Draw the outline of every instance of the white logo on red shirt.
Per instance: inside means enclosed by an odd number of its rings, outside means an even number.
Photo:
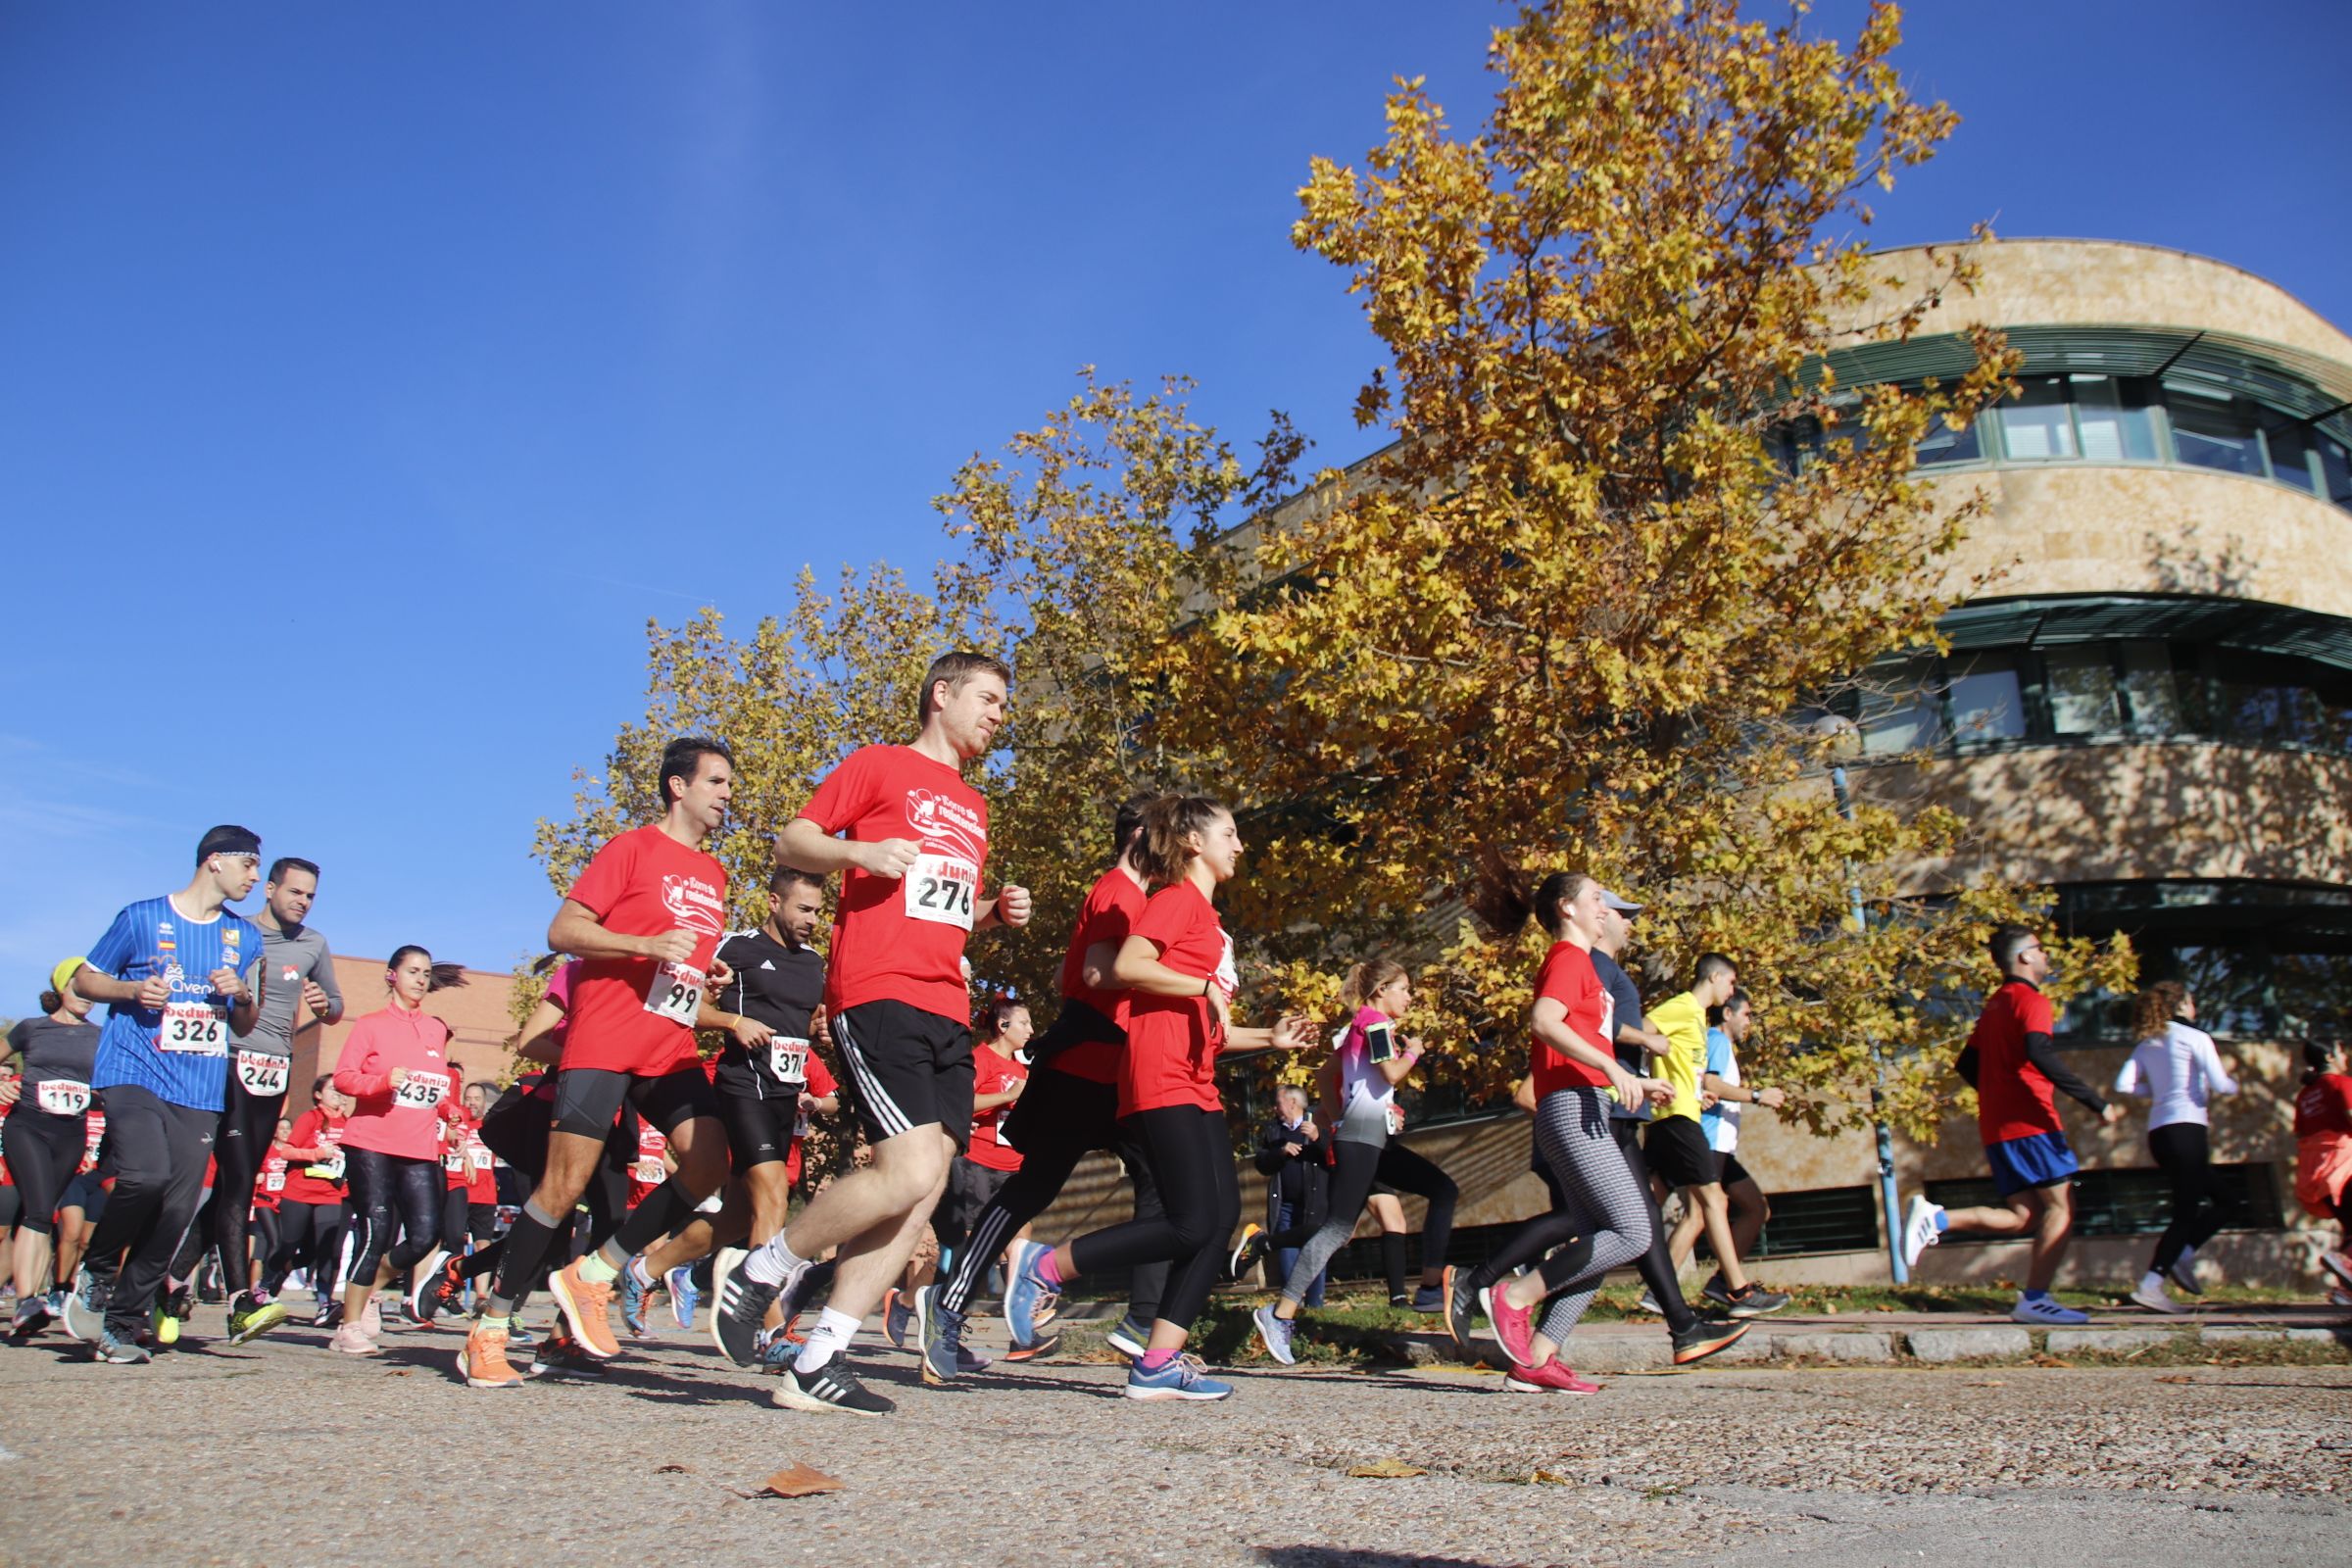
[[[716,890],[700,877],[666,874],[662,878],[662,902],[670,914],[682,927],[716,936],[723,930],[723,908]]]
[[[962,856],[976,864],[985,857],[986,836],[977,814],[964,805],[925,789],[912,789],[907,792],[906,816],[910,828],[927,846]]]

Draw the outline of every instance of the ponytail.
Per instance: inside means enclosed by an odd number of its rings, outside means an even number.
[[[1139,868],[1152,883],[1172,884],[1182,879],[1198,851],[1185,841],[1193,835],[1203,833],[1228,808],[1215,799],[1203,796],[1165,796],[1143,808],[1143,839],[1136,856]]]
[[[2162,981],[2140,993],[2134,1003],[2132,1018],[2132,1032],[2135,1041],[2158,1040],[2164,1038],[2171,1023],[2180,1016],[2188,995],[2188,987],[2178,981]]]
[[[39,997],[40,1010],[42,1014],[54,1014],[65,1006],[65,997],[61,992],[54,990],[44,990]]]
[[[1350,1017],[1369,1004],[1370,999],[1396,979],[1409,973],[1403,965],[1390,958],[1383,957],[1359,961],[1349,969],[1341,986],[1340,997],[1343,1010]]]
[[[1580,896],[1593,878],[1583,872],[1555,871],[1544,878],[1534,893],[1534,914],[1549,937],[1559,938],[1564,928],[1560,906]]]
[[[2328,1061],[2338,1047],[2336,1042],[2308,1039],[2302,1044],[2301,1051],[2305,1066],[2302,1082],[2309,1083],[2326,1072]]]

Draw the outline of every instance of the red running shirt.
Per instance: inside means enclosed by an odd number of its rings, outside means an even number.
[[[986,858],[988,811],[985,801],[956,770],[903,745],[873,745],[853,752],[824,781],[799,814],[823,830],[862,844],[896,838],[916,841],[920,858],[902,879],[881,878],[854,867],[844,871],[827,971],[826,1004],[836,1013],[876,1000],[891,1000],[961,1022],[970,1008],[961,960],[980,898],[980,879]]]
[[[1614,1040],[1613,1000],[1597,975],[1587,951],[1563,939],[1549,949],[1536,978],[1535,997],[1556,999],[1566,1009],[1566,1023],[1585,1044],[1604,1046]],[[1559,1089],[1606,1088],[1609,1080],[1603,1070],[1558,1053],[1546,1043],[1531,1038],[1531,1064],[1535,1091],[1539,1098]]]
[[[1978,1054],[1979,1129],[1984,1145],[2063,1130],[2049,1079],[2027,1059],[2025,1045],[2028,1035],[2053,1033],[2054,1015],[2048,999],[2028,981],[2006,980],[1987,1001],[1969,1037]]]
[[[327,1148],[335,1150],[331,1160],[318,1162],[339,1170],[343,1156],[339,1150],[345,1127],[344,1117],[330,1117],[314,1106],[295,1121],[287,1138],[288,1147],[299,1149]],[[340,1179],[316,1177],[308,1174],[312,1161],[297,1159],[290,1161],[282,1200],[314,1204],[340,1203],[344,1193]]]
[[[698,1062],[693,1023],[704,978],[723,929],[727,877],[716,858],[673,840],[658,826],[647,825],[616,836],[599,851],[566,896],[588,909],[606,929],[621,935],[650,937],[684,928],[695,935],[695,948],[684,965],[666,965],[650,958],[577,960],[572,978],[561,1065],[659,1076]]]
[[[1095,883],[1082,906],[1059,977],[1058,991],[1066,1000],[1082,1002],[1123,1028],[1131,1000],[1124,990],[1101,991],[1083,984],[1084,955],[1097,944],[1107,944],[1115,956],[1148,905],[1146,890],[1124,871],[1114,866]],[[1048,1068],[1098,1084],[1116,1084],[1123,1048],[1111,1042],[1084,1042],[1055,1054]]]
[[[2298,1141],[2325,1133],[2352,1137],[2352,1076],[2331,1073],[2319,1075],[2301,1087],[2295,1099],[2293,1132]]]
[[[1020,1169],[1022,1155],[1001,1140],[998,1132],[1009,1107],[1010,1103],[975,1111],[966,1155],[975,1163],[991,1170],[1010,1172]],[[975,1043],[972,1054],[975,1073],[974,1096],[1003,1094],[1029,1077],[1028,1069],[986,1045]]]
[[[1222,1108],[1213,1069],[1223,1041],[1211,1037],[1212,1010],[1205,996],[1170,998],[1130,992],[1127,1004],[1128,1045],[1121,1061],[1119,1115],[1176,1105],[1191,1105],[1212,1111]],[[1211,903],[1189,878],[1153,893],[1130,935],[1151,941],[1165,966],[1184,975],[1216,976],[1231,997],[1232,948]]]

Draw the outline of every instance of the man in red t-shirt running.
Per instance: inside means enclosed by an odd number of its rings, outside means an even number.
[[[926,671],[919,698],[920,733],[911,746],[867,745],[845,759],[777,838],[777,861],[820,875],[843,874],[824,998],[847,1087],[873,1158],[819,1193],[793,1222],[729,1275],[718,1295],[715,1334],[732,1359],[750,1365],[768,1306],[828,1248],[840,1248],[830,1301],[793,1365],[784,1369],[776,1400],[791,1407],[880,1414],[896,1407],[858,1383],[842,1351],[901,1272],[946,1185],[952,1160],[970,1137],[974,1076],[962,956],[970,931],[997,925],[1022,927],[1031,913],[1027,890],[1007,883],[993,899],[980,892],[987,848],[987,804],[962,776],[962,767],[984,754],[1004,717],[1010,671],[988,655],[959,652],[942,656]]]
[[[2076,1326],[2090,1321],[2085,1313],[2061,1305],[2049,1292],[2072,1232],[2071,1180],[2080,1169],[2055,1106],[2055,1090],[2063,1090],[2111,1125],[2124,1114],[2063,1064],[2052,1044],[2055,1015],[2039,987],[2052,966],[2035,933],[2020,925],[2002,925],[1991,937],[1990,955],[2004,977],[1980,1015],[1955,1069],[1978,1091],[1980,1131],[1997,1193],[2004,1206],[1946,1210],[1919,1195],[1912,1199],[1904,1219],[1904,1246],[1908,1266],[1948,1230],[1999,1236],[2029,1236],[2032,1250],[2026,1285],[2011,1315],[2019,1323]]]
[[[707,987],[725,978],[712,967],[724,923],[726,873],[703,846],[723,821],[731,792],[733,756],[718,740],[693,736],[670,742],[662,759],[659,784],[664,816],[607,842],[575,882],[549,927],[548,947],[580,959],[555,1089],[555,1112],[543,1176],[504,1242],[492,1287],[482,1298],[459,1365],[471,1387],[513,1387],[521,1379],[505,1358],[509,1315],[561,1237],[568,1234],[573,1209],[602,1162],[608,1138],[624,1101],[668,1141],[676,1172],[645,1198],[603,1245],[551,1275],[549,1287],[580,1349],[600,1360],[619,1352],[608,1312],[618,1273],[634,1255],[664,1236],[726,1179],[726,1145],[715,1093],[700,1062],[694,1031]]]

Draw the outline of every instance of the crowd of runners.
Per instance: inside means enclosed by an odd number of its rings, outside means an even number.
[[[1647,1005],[1620,962],[1641,906],[1573,870],[1544,877],[1532,902],[1551,940],[1536,976],[1519,1097],[1551,1203],[1474,1269],[1446,1266],[1457,1184],[1401,1141],[1396,1092],[1421,1061],[1405,967],[1374,956],[1347,973],[1341,1018],[1250,1021],[1216,895],[1245,853],[1233,812],[1205,796],[1139,796],[1118,806],[1106,860],[1076,917],[1047,1028],[1009,998],[973,1007],[965,947],[973,933],[1029,923],[1028,891],[987,882],[989,808],[965,776],[1004,718],[1010,671],[988,655],[950,653],[925,675],[914,741],[853,751],[778,835],[761,926],[728,931],[728,874],[706,847],[728,813],[734,761],[719,740],[681,738],[661,759],[662,817],[605,843],[563,899],[546,938],[559,962],[514,1047],[523,1074],[508,1086],[463,1082],[428,999],[439,972],[425,948],[403,946],[386,961],[387,1005],[355,1020],[334,1066],[287,1116],[296,1028],[344,1015],[328,945],[309,923],[318,866],[276,858],[253,918],[231,909],[265,880],[261,839],[234,825],[204,834],[186,886],[125,906],[9,1037],[19,1075],[0,1079],[0,1163],[17,1344],[62,1328],[105,1363],[137,1364],[177,1342],[201,1293],[223,1300],[232,1345],[304,1317],[347,1356],[374,1356],[388,1314],[463,1331],[457,1370],[472,1388],[507,1389],[547,1370],[595,1374],[662,1304],[681,1329],[703,1320],[727,1358],[773,1374],[776,1401],[799,1409],[887,1412],[850,1353],[869,1317],[938,1385],[988,1365],[966,1341],[982,1298],[1000,1298],[1013,1362],[1052,1353],[1059,1298],[1083,1279],[1130,1293],[1110,1344],[1129,1359],[1128,1397],[1219,1400],[1234,1391],[1187,1348],[1215,1286],[1270,1264],[1280,1293],[1252,1315],[1263,1351],[1286,1365],[1334,1257],[1369,1211],[1379,1221],[1393,1302],[1438,1318],[1467,1348],[1483,1316],[1517,1393],[1591,1392],[1568,1364],[1575,1328],[1610,1270],[1636,1267],[1681,1365],[1717,1353],[1788,1299],[1746,1276],[1768,1205],[1738,1156],[1742,1112],[1784,1102],[1739,1068],[1754,1013],[1731,955],[1697,955],[1681,992]],[[2001,977],[1963,1053],[1999,1205],[1948,1210],[1912,1199],[1899,1241],[1911,1260],[1954,1231],[2027,1238],[2033,1250],[2018,1321],[2084,1322],[2049,1293],[2073,1225],[2060,1091],[2111,1122],[2124,1114],[2054,1054],[2046,959],[2033,931],[2003,926],[1990,945]],[[2149,1148],[2174,1188],[2174,1214],[2132,1299],[2169,1313],[2215,1228],[2206,1107],[2237,1088],[2178,984],[2141,997],[2135,1049],[2112,1091],[2151,1099]],[[2352,1086],[2341,1048],[2311,1046],[2295,1113],[2300,1201],[2352,1230]],[[1226,1052],[1309,1053],[1314,1088],[1290,1090],[1254,1144],[1270,1196],[1265,1224],[1242,1224],[1235,1142],[1215,1070]],[[1133,1217],[1081,1235],[1032,1235],[1085,1156],[1115,1154],[1133,1184]],[[848,1116],[858,1158],[796,1205],[812,1117]],[[1425,1200],[1419,1279],[1405,1277],[1401,1194]],[[1703,1232],[1717,1269],[1690,1298],[1680,1273]],[[518,1314],[544,1291],[555,1326],[534,1339]],[[2325,1265],[2352,1287],[2352,1257],[2331,1250]]]

